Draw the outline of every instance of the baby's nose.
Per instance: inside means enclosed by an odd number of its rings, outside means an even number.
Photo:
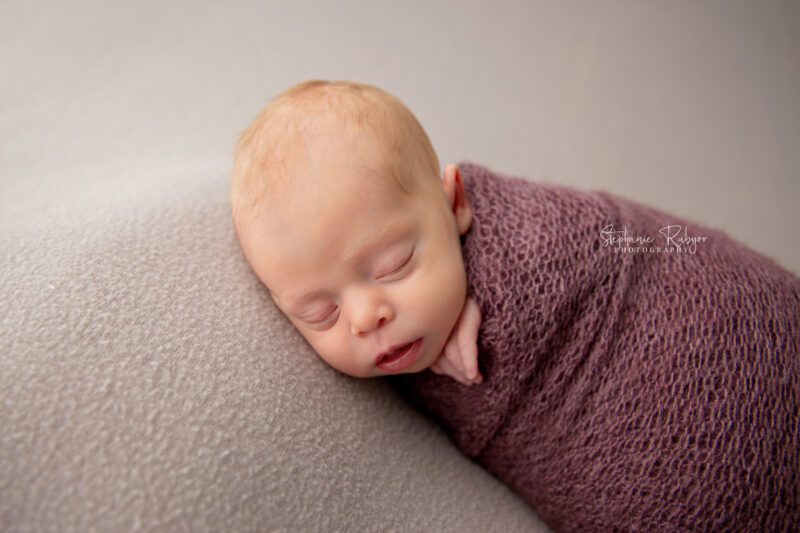
[[[344,315],[349,321],[352,336],[363,338],[370,333],[383,327],[394,319],[395,313],[391,298],[378,287],[369,285],[352,288],[344,297],[342,303],[342,308]]]
[[[354,335],[358,337],[363,337],[367,335],[371,331],[378,329],[384,325],[386,321],[386,317],[380,317],[374,327],[361,329],[353,325],[352,330]]]

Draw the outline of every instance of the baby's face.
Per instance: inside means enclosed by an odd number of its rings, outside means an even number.
[[[312,176],[302,190],[292,191],[286,201],[259,216],[241,236],[243,248],[254,271],[266,285],[276,303],[308,341],[322,359],[341,372],[358,377],[417,372],[429,367],[439,357],[465,303],[466,281],[459,236],[467,227],[460,229],[444,194],[406,193],[398,183],[360,152],[358,158],[346,151],[326,160],[324,175]]]

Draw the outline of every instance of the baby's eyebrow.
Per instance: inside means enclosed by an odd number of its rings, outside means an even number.
[[[406,238],[410,231],[409,228],[401,226],[385,226],[376,231],[375,236],[364,245],[345,255],[344,261],[354,265],[361,263],[367,259],[376,255],[379,248],[385,248],[394,244]]]
[[[308,302],[323,296],[323,291],[317,290],[309,291],[290,296],[285,299],[287,311],[294,313],[303,305]]]

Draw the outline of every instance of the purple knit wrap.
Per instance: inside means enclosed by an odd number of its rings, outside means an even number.
[[[498,175],[478,166],[465,163],[460,169],[475,216],[462,245],[470,293],[480,305],[483,321],[479,337],[479,364],[485,382],[471,388],[429,371],[390,378],[401,393],[440,424],[461,450],[530,502],[556,531],[800,531],[800,278],[721,233],[606,193],[586,192]]]

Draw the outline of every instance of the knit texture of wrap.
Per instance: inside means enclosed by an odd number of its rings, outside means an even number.
[[[721,233],[610,194],[535,183],[500,175],[470,163],[460,169],[473,210],[473,223],[462,242],[469,292],[480,306],[483,321],[477,341],[483,384],[467,387],[430,371],[391,378],[398,391],[442,426],[459,449],[528,500],[555,531],[800,531],[800,356],[800,278]]]

